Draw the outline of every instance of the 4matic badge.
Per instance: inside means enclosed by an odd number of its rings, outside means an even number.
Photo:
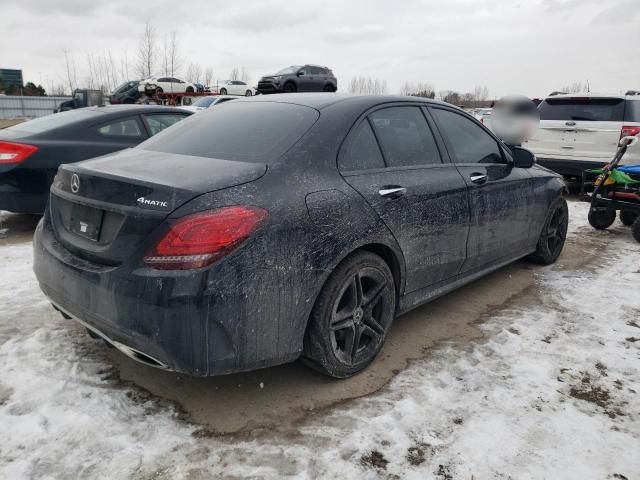
[[[137,199],[137,203],[142,206],[147,206],[158,207],[167,208],[169,205],[168,201],[155,200],[147,199],[143,197],[141,197]]]

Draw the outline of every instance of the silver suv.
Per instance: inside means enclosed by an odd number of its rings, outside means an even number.
[[[610,161],[616,152],[619,140],[623,136],[640,134],[640,95],[606,95],[589,93],[553,95],[547,98],[539,105],[540,127],[535,136],[523,145],[535,153],[538,163],[569,178],[574,177],[581,179],[583,170],[597,168]],[[628,164],[640,164],[640,151],[629,149],[621,163]]]

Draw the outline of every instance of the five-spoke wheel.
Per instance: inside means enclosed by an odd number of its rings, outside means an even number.
[[[394,318],[396,298],[393,275],[385,261],[380,257],[370,252],[360,251],[351,256],[340,264],[328,279],[314,307],[305,339],[304,352],[306,359],[317,369],[329,375],[340,378],[351,376],[366,367],[375,357],[382,347],[388,330]]]

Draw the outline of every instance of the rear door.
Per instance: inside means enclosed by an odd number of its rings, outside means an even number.
[[[545,157],[599,161],[608,161],[615,153],[620,135],[624,112],[624,99],[612,97],[575,97],[565,97],[549,98],[542,102],[539,108],[541,122],[539,130],[528,144],[536,154]]]
[[[430,111],[437,123],[438,128],[445,140],[447,148],[464,180],[469,193],[470,227],[467,249],[467,259],[462,270],[466,272],[492,265],[520,254],[530,247],[530,221],[533,205],[533,190],[531,177],[526,169],[515,168],[498,141],[474,120],[465,115],[444,107],[430,107]]]
[[[352,130],[339,156],[339,168],[345,179],[376,211],[395,237],[403,252],[406,264],[405,294],[446,280],[457,274],[465,259],[469,217],[466,184],[453,164],[443,162],[440,151],[444,147],[437,142],[422,109],[417,106],[390,106],[373,111]]]

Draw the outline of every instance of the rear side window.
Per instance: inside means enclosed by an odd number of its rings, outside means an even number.
[[[385,164],[377,142],[370,125],[368,121],[364,120],[350,135],[346,148],[341,155],[339,161],[339,169],[342,171],[352,171],[384,168]]]
[[[130,118],[128,119],[124,119],[112,122],[99,127],[98,131],[100,135],[112,137],[142,137],[143,135],[139,125],[135,119]]]
[[[447,137],[449,148],[453,152],[456,163],[505,163],[501,150],[496,140],[480,127],[471,120],[459,114],[446,110],[434,108],[432,112],[438,121],[438,125],[444,135]]]
[[[183,119],[187,116],[185,115],[172,114],[147,114],[143,115],[144,120],[151,133],[151,135],[155,135],[165,129]]]
[[[315,123],[319,116],[318,111],[309,107],[292,104],[263,101],[234,101],[204,110],[178,123],[172,128],[162,132],[143,143],[138,147],[148,150],[195,156],[233,160],[251,161],[263,163],[281,156]]]
[[[627,100],[626,102],[624,114],[624,122],[635,122],[640,123],[640,100]]]
[[[617,98],[598,98],[582,97],[580,98],[553,98],[547,99],[539,105],[540,120],[562,120],[585,121],[623,121],[624,100]]]
[[[399,167],[441,163],[439,152],[434,138],[422,111],[417,107],[392,107],[376,111],[369,116],[383,151],[387,167]]]

